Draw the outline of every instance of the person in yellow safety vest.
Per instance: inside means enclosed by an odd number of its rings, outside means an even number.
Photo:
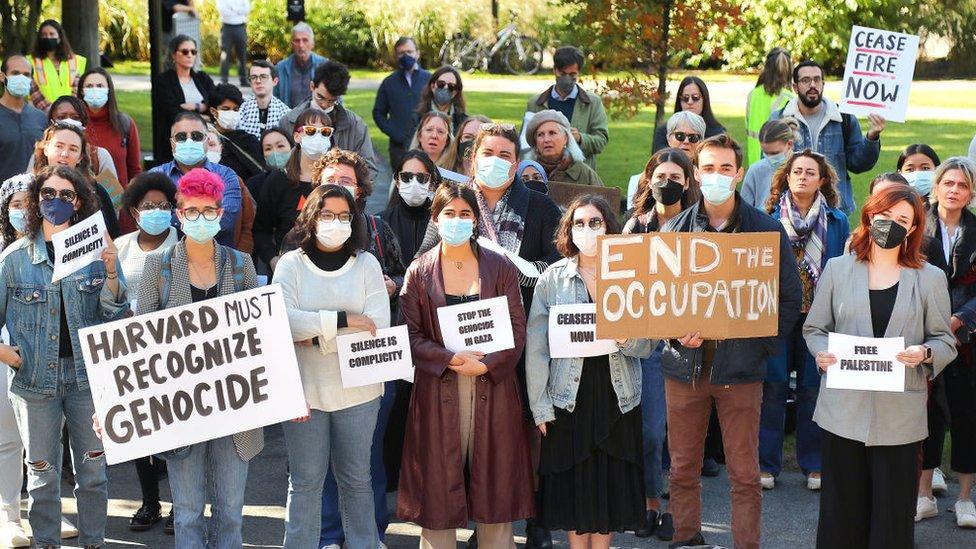
[[[789,51],[778,47],[772,49],[767,56],[756,86],[748,95],[746,117],[746,167],[758,161],[761,157],[761,148],[759,138],[759,132],[763,125],[769,118],[772,112],[782,109],[794,97],[790,87],[792,66]]]
[[[49,19],[42,22],[39,28],[32,55],[32,63],[34,67],[34,78],[37,88],[36,92],[32,95],[32,100],[36,107],[43,110],[49,107],[51,102],[59,97],[72,94],[80,75],[84,73],[87,67],[87,59],[83,56],[74,53],[61,25],[57,21]]]

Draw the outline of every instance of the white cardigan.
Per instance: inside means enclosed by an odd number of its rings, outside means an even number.
[[[317,337],[320,344],[311,346],[296,345],[295,349],[307,404],[312,409],[333,412],[368,402],[383,395],[383,383],[347,389],[342,387],[335,336],[360,331],[352,328],[337,329],[338,311],[344,311],[348,314],[362,314],[372,319],[378,329],[390,326],[389,300],[380,264],[371,253],[361,252],[351,258],[339,270],[328,272],[317,268],[302,249],[297,249],[282,255],[276,266],[273,282],[281,284],[289,321],[294,341],[302,341]]]

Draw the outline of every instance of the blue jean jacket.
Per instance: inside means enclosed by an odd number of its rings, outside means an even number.
[[[11,391],[18,394],[56,395],[58,387],[58,376],[61,300],[63,294],[74,359],[76,379],[79,390],[88,390],[88,380],[78,335],[79,329],[122,318],[128,307],[125,283],[121,268],[118,264],[119,292],[117,296],[112,294],[106,283],[106,272],[103,262],[96,261],[57,282],[52,283],[53,265],[48,258],[43,232],[39,231],[34,240],[23,238],[12,244],[0,259],[0,322],[7,327],[11,340],[10,344],[18,347],[22,362],[11,383]]]
[[[586,285],[578,272],[578,262],[572,258],[566,258],[555,263],[546,269],[538,279],[527,324],[526,351],[526,374],[529,403],[536,425],[555,420],[554,406],[573,412],[583,366],[584,358],[550,358],[548,335],[549,313],[550,306],[585,303],[589,301]],[[630,411],[640,403],[641,395],[642,372],[639,359],[648,357],[657,343],[647,339],[629,339],[615,352],[609,355],[610,370],[613,387],[622,413]]]

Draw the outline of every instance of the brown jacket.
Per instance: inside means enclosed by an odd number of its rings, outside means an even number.
[[[520,400],[516,367],[524,348],[526,321],[515,267],[504,257],[482,248],[478,249],[482,299],[507,295],[515,343],[514,349],[489,354],[482,360],[489,370],[477,380],[473,449],[469,479],[466,484],[460,444],[457,374],[447,367],[454,354],[443,347],[436,310],[446,304],[440,264],[439,246],[417,258],[407,271],[400,301],[402,317],[409,329],[412,355],[416,370],[406,429],[399,486],[398,517],[431,529],[465,528],[469,520],[489,524],[510,522],[534,516],[533,482],[528,443],[523,426],[523,404]]]

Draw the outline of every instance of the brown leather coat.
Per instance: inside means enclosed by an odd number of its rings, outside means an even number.
[[[514,349],[488,354],[483,360],[489,371],[477,379],[473,450],[469,478],[467,482],[461,458],[457,374],[447,367],[454,354],[443,347],[436,309],[446,305],[439,246],[415,259],[407,272],[400,300],[402,316],[409,329],[412,355],[416,370],[406,429],[399,486],[398,517],[431,529],[465,528],[469,520],[488,524],[510,522],[534,515],[533,482],[528,443],[523,426],[523,404],[520,400],[516,367],[524,348],[526,321],[515,267],[504,257],[482,248],[478,249],[482,299],[507,295],[515,343]]]

